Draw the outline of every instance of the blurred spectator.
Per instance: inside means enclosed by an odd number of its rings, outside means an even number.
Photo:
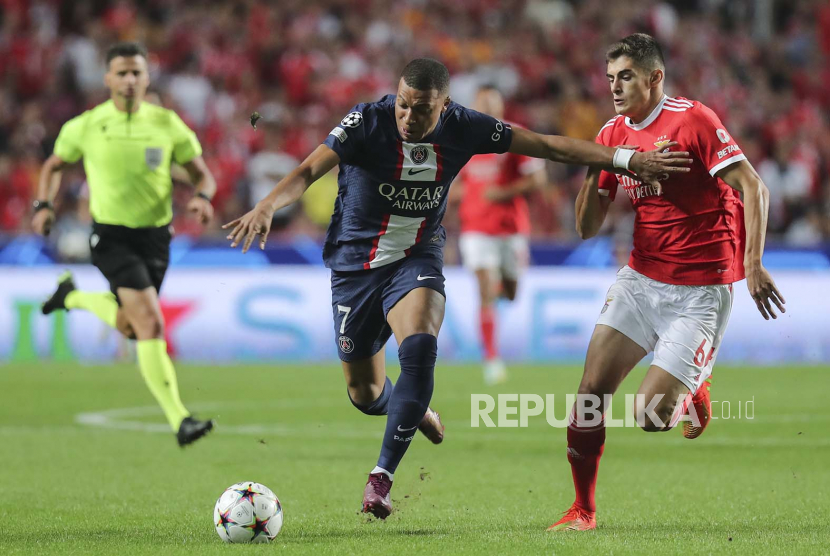
[[[197,128],[204,128],[208,119],[208,104],[211,99],[213,89],[207,78],[201,74],[198,60],[193,56],[188,59],[182,72],[176,74],[169,80],[168,87],[173,99],[183,112],[183,116]]]
[[[63,210],[64,214],[61,219],[57,221],[53,230],[56,241],[56,251],[61,260],[72,263],[89,261],[90,249],[89,241],[91,230],[91,218],[88,208],[88,190],[85,183],[76,194],[63,196]]]
[[[104,48],[118,40],[142,40],[149,49],[152,81],[161,103],[175,109],[198,134],[218,183],[215,224],[205,229],[175,220],[179,234],[221,234],[218,225],[243,213],[270,190],[275,180],[310,152],[352,105],[394,92],[400,70],[411,57],[432,56],[443,60],[453,73],[452,97],[466,104],[480,83],[494,83],[508,98],[506,117],[538,131],[591,139],[613,112],[604,67],[605,46],[634,31],[650,32],[662,41],[668,62],[668,93],[699,100],[714,108],[737,138],[771,189],[770,239],[807,244],[827,237],[828,217],[826,209],[830,185],[822,182],[830,166],[830,5],[820,0],[640,1],[608,2],[604,0],[398,0],[315,0],[246,0],[100,0],[93,2],[6,0],[0,4],[0,231],[26,232],[28,228],[28,210],[39,164],[50,152],[61,123],[106,98],[102,84]],[[550,181],[560,186],[533,199],[534,240],[574,241],[573,200],[585,171],[549,164]],[[302,204],[279,215],[284,234],[319,233],[330,213],[336,186],[328,175]],[[82,183],[82,167],[67,170],[58,210],[73,222],[83,223],[82,198],[65,183]],[[280,128],[253,131],[247,122],[255,109]],[[179,212],[189,196],[188,188],[177,188],[173,203]],[[619,207],[620,238],[624,234],[626,208]]]
[[[309,187],[306,193],[301,200],[305,217],[318,231],[318,236],[327,229],[329,221],[334,210],[334,205],[338,190],[337,177],[337,170],[333,169]]]
[[[774,157],[763,161],[759,164],[757,170],[762,179],[769,189],[770,199],[769,229],[774,232],[783,232],[795,217],[802,215],[811,198],[812,180],[808,166],[804,163],[794,158],[792,144],[788,141],[781,141],[774,146]]]
[[[248,196],[247,202],[248,206],[253,206],[271,192],[275,184],[289,174],[300,163],[297,159],[283,152],[282,145],[284,136],[276,123],[257,124],[264,134],[264,144],[262,149],[251,156],[247,162]],[[294,215],[299,210],[299,206],[295,204],[283,208],[275,212],[272,225],[275,230],[286,227]]]
[[[805,216],[794,221],[787,231],[784,237],[787,243],[794,247],[815,247],[819,245],[826,239],[828,230],[826,221],[822,216],[822,208],[814,205],[807,208]]]

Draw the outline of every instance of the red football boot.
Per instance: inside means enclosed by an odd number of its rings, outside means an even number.
[[[596,520],[595,512],[588,512],[577,506],[573,505],[563,516],[559,521],[548,527],[547,531],[582,531],[595,529],[597,525]]]
[[[693,397],[691,406],[694,408],[699,422],[699,427],[691,420],[684,420],[683,425],[683,436],[688,439],[695,439],[701,435],[709,423],[711,416],[711,401],[710,397],[711,375],[701,385]],[[687,410],[687,416],[690,412]]]

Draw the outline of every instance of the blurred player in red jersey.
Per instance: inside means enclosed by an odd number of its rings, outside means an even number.
[[[583,530],[596,528],[594,490],[605,439],[604,398],[613,394],[631,369],[651,351],[655,356],[639,389],[635,410],[638,424],[646,431],[669,431],[685,414],[692,418],[682,423],[685,438],[695,438],[703,432],[710,416],[709,379],[731,311],[734,283],[745,278],[751,295],[764,319],[777,318],[773,305],[783,314],[784,300],[762,262],[768,211],[768,190],[716,114],[699,102],[663,94],[665,66],[659,44],[647,34],[634,34],[611,46],[606,55],[608,77],[617,115],[600,130],[597,142],[606,145],[630,145],[642,150],[662,149],[668,142],[678,142],[677,148],[692,153],[692,172],[667,176],[657,188],[626,176],[617,177],[602,171],[589,171],[576,201],[577,230],[583,239],[598,233],[620,184],[636,211],[633,250],[628,264],[618,272],[616,282],[609,290],[589,346],[574,413],[567,432],[568,452],[576,493],[574,505],[549,530]],[[585,403],[600,402],[589,421]]]
[[[487,384],[503,382],[506,378],[506,367],[499,356],[496,337],[496,300],[501,296],[511,301],[516,298],[519,273],[529,259],[528,237],[530,230],[529,210],[525,194],[546,184],[545,161],[511,153],[477,155],[471,159],[459,175],[462,194],[459,212],[461,224],[460,248],[464,265],[475,273],[478,282],[480,297],[480,328],[485,362],[484,379]],[[503,118],[504,102],[500,93],[494,86],[486,85],[479,89],[473,105],[474,109],[499,119]]]

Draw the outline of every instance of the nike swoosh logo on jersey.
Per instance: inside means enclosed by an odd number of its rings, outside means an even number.
[[[406,432],[414,430],[416,427],[417,429],[417,425],[413,427],[406,429],[401,428],[400,424],[399,426],[398,424],[397,429],[400,432]]]
[[[420,273],[417,277],[417,281],[421,281],[429,279],[434,279],[438,277],[434,276],[421,276]]]
[[[429,168],[426,168],[415,170],[411,168],[408,171],[408,175],[415,175],[429,170]]]

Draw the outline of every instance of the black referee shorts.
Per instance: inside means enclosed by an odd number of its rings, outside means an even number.
[[[90,240],[92,264],[98,268],[109,282],[111,290],[116,296],[118,287],[140,290],[152,287],[159,291],[169,264],[169,249],[172,236],[171,226],[167,225],[155,228],[132,228],[116,225],[93,223],[93,230]]]

